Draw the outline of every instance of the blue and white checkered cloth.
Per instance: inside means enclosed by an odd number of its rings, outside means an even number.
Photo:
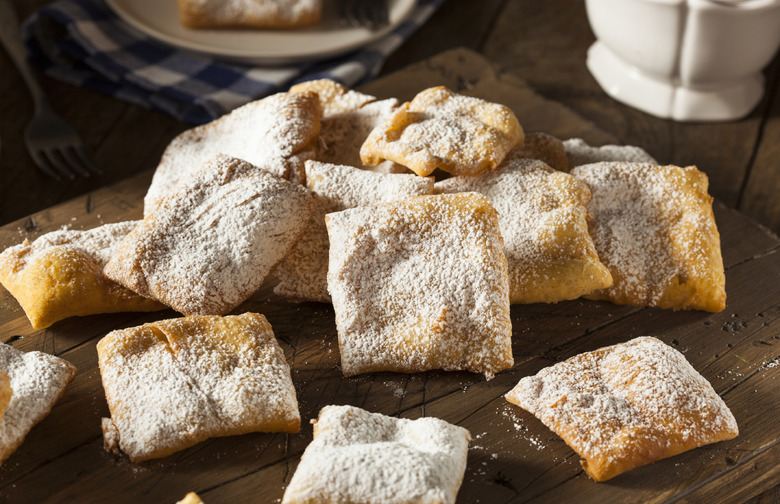
[[[352,53],[327,61],[275,68],[244,66],[187,53],[141,34],[127,25],[101,0],[59,0],[35,12],[23,25],[23,35],[32,60],[47,74],[62,81],[92,89],[145,107],[160,110],[186,122],[200,124],[210,121],[243,104],[286,89],[298,82],[319,78],[330,78],[352,88],[376,76],[388,56],[395,51],[445,0],[419,0],[410,16],[390,34]]]

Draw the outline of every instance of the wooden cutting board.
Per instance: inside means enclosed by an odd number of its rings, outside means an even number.
[[[304,422],[300,435],[254,434],[209,440],[164,459],[135,464],[104,451],[99,420],[108,414],[97,365],[96,342],[111,330],[176,316],[174,312],[102,315],[65,320],[46,330],[33,330],[15,300],[0,287],[0,339],[22,350],[41,350],[63,357],[77,366],[79,373],[51,414],[33,429],[22,446],[0,469],[0,502],[50,502],[173,503],[194,489],[209,503],[278,503],[313,432],[307,422],[326,404],[350,404],[398,417],[436,416],[470,429],[472,436],[467,469],[458,499],[459,503],[558,502],[572,500],[595,503],[696,501],[741,502],[776,485],[780,476],[780,402],[777,391],[780,379],[780,239],[740,214],[716,203],[715,214],[721,234],[728,292],[727,310],[716,314],[651,309],[580,300],[549,305],[516,305],[512,307],[514,367],[490,380],[466,372],[432,372],[409,375],[381,373],[346,379],[341,376],[334,314],[331,305],[311,303],[293,304],[274,296],[268,284],[235,312],[254,311],[266,314],[289,360]],[[603,484],[594,483],[583,473],[576,455],[534,417],[505,401],[502,396],[521,378],[564,358],[642,335],[654,335],[681,351],[711,383],[735,414],[741,433],[737,439],[702,448],[631,471]],[[563,138],[581,136],[594,145],[616,141],[564,107],[539,97],[520,80],[496,72],[481,56],[456,49],[364,86],[363,90],[378,96],[408,99],[426,87],[438,85],[512,106],[527,131],[546,131]],[[0,249],[64,226],[87,229],[103,223],[141,218],[143,197],[151,177],[151,171],[0,228]]]

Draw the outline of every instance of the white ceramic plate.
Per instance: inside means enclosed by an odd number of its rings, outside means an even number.
[[[217,58],[246,63],[278,65],[323,59],[345,53],[367,44],[389,33],[405,19],[415,5],[415,0],[390,0],[389,25],[377,31],[345,26],[340,23],[338,16],[338,0],[324,0],[322,21],[318,25],[292,30],[246,29],[190,29],[181,27],[176,0],[107,0],[108,5],[124,20],[135,28],[156,39],[181,48]]]

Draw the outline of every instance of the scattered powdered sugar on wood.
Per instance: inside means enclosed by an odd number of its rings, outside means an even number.
[[[616,303],[677,308],[695,308],[718,312],[725,307],[725,283],[719,236],[712,212],[711,198],[707,193],[707,177],[694,167],[664,166],[615,162],[590,164],[574,168],[572,174],[587,183],[593,195],[588,207],[594,216],[591,232],[600,260],[609,268],[614,280],[612,287],[592,294],[594,299],[608,299]]]
[[[682,354],[654,338],[640,337],[625,343],[582,354],[544,369],[535,375],[521,379],[517,386],[507,394],[507,399],[532,413],[557,434],[584,459],[583,465],[594,480],[606,479],[629,469],[706,444],[732,438],[738,434],[737,424],[729,409],[707,381],[687,361]]]
[[[156,211],[151,214],[124,240],[105,269],[107,276],[136,292],[158,300],[185,314],[224,314],[236,307],[258,289],[270,271],[284,256],[302,232],[314,205],[314,196],[308,189],[286,181],[238,159],[220,155],[209,162],[177,191],[163,199]]]
[[[0,342],[0,369],[8,375],[12,392],[10,401],[0,421],[0,464],[10,456],[22,443],[25,437],[32,427],[43,419],[62,395],[68,384],[72,381],[76,374],[76,367],[60,358],[39,351],[23,352]]]
[[[101,376],[112,418],[103,420],[104,440],[107,450],[125,452],[134,462],[167,455],[210,437],[261,431],[297,432],[300,419],[289,367],[268,323],[262,315],[248,313],[234,317],[198,316],[167,320],[111,332],[97,344]]]
[[[306,449],[282,501],[286,504],[310,502],[367,502],[386,504],[399,504],[413,502],[439,502],[443,504],[454,504],[465,472],[470,435],[467,430],[436,418],[423,418],[416,420],[398,419],[349,406],[326,406],[321,411],[314,427],[314,439]]]
[[[498,170],[473,177],[462,176],[452,177],[436,183],[435,193],[453,193],[473,191],[486,195],[498,212],[508,266],[510,289],[510,301],[514,303],[553,302],[577,298],[596,289],[611,286],[611,277],[605,266],[600,262],[588,230],[586,205],[590,198],[590,192],[585,184],[568,174],[554,170],[541,161],[516,156],[512,150]]]
[[[417,197],[377,206],[356,208],[327,215],[327,223],[330,242],[328,284],[335,311],[344,374],[348,376],[364,372],[383,371],[415,372],[431,369],[464,370],[483,373],[487,377],[512,365],[511,332],[506,265],[496,212],[484,196],[473,193]]]
[[[212,122],[183,132],[172,141],[166,149],[156,170],[150,187],[144,200],[144,216],[148,215],[157,207],[164,196],[175,190],[178,185],[187,180],[207,161],[218,154],[225,154],[241,159],[278,176],[303,184],[303,161],[315,157],[320,124],[321,109],[316,93],[279,93],[243,106]]]
[[[657,164],[657,161],[642,148],[634,146],[610,145],[606,145],[599,147],[594,147],[589,145],[579,138],[573,138],[563,142],[564,147],[568,161],[568,165],[570,169],[577,166],[601,162],[609,162],[620,161],[636,163],[642,163]]]
[[[304,300],[330,302],[327,286],[328,254],[329,246],[325,214],[356,207],[382,203],[432,193],[434,180],[414,175],[373,173],[346,166],[307,161],[306,170],[307,185],[316,195],[316,205],[300,238],[276,269],[275,274],[281,281],[275,288],[274,293],[296,301]]]

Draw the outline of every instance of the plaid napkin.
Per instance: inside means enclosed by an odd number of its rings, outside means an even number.
[[[350,54],[327,61],[273,68],[245,66],[186,53],[139,33],[124,22],[101,0],[60,0],[36,11],[24,24],[22,30],[32,61],[52,77],[79,86],[83,86],[145,107],[163,111],[183,121],[195,124],[208,122],[243,104],[286,89],[298,82],[320,78],[330,78],[352,88],[376,76],[387,57],[403,43],[445,0],[419,0],[408,19],[386,36]]]

